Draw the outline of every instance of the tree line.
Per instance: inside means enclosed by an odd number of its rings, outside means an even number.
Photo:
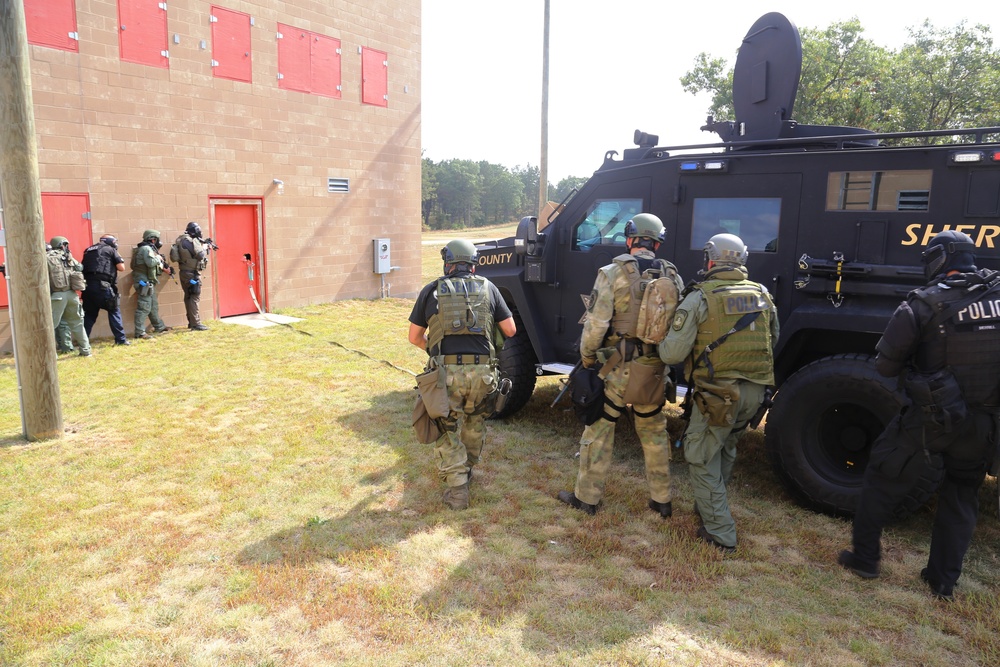
[[[422,161],[422,224],[428,229],[456,229],[494,225],[508,222],[537,213],[540,169],[531,165],[512,168],[484,161],[453,159],[436,162],[424,157]],[[548,198],[558,202],[574,188],[586,182],[586,178],[566,177],[555,186],[548,184]]]
[[[1000,50],[994,49],[989,25],[967,26],[964,21],[952,28],[940,29],[925,21],[920,28],[910,29],[908,41],[898,50],[884,48],[864,38],[861,23],[856,18],[821,29],[800,28],[803,62],[793,119],[805,124],[853,126],[883,133],[999,126],[1000,122]],[[499,224],[537,213],[539,167],[509,168],[488,162],[453,159],[436,163],[423,158],[422,203],[423,224],[430,229],[449,229]],[[710,92],[713,98],[708,112],[718,120],[735,119],[732,101],[733,66],[728,60],[701,53],[695,58],[694,67],[679,80],[685,93]],[[573,189],[585,183],[587,178],[569,177],[548,188],[548,200],[559,202]]]

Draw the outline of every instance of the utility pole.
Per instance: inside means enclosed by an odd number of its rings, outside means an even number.
[[[550,0],[544,0],[544,24],[543,47],[542,88],[541,131],[541,148],[540,157],[538,215],[542,215],[548,201],[548,182],[547,175],[548,153],[548,105],[549,83],[549,35],[550,13]],[[540,219],[538,223],[545,224]]]
[[[14,352],[20,390],[24,437],[30,441],[62,436],[63,428],[56,361],[56,352],[46,260],[31,83],[30,65],[23,0],[0,0],[0,101],[0,190],[2,194],[6,243],[6,267],[11,296],[8,313],[14,338]]]

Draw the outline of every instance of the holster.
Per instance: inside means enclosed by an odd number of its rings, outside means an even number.
[[[952,433],[969,415],[969,409],[956,378],[950,370],[943,369],[932,373],[908,372],[903,381],[903,387],[916,408],[920,410],[924,427],[940,433]]]

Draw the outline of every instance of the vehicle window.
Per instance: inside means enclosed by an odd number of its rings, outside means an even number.
[[[869,171],[831,172],[828,177],[826,204],[826,211],[928,211],[929,205],[932,170],[894,170],[892,171]]]
[[[752,252],[777,252],[777,243],[781,204],[781,198],[698,198],[694,200],[691,240],[691,249],[701,250],[710,237],[720,233],[729,233],[739,236]]]
[[[584,219],[578,223],[573,232],[573,250],[586,251],[597,245],[625,245],[624,226],[631,218],[642,211],[642,200],[635,198],[624,198],[622,199],[598,199],[592,203]]]

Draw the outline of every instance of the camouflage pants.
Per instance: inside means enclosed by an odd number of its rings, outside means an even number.
[[[694,408],[684,436],[684,454],[689,466],[689,477],[696,506],[707,531],[715,541],[726,546],[735,546],[737,542],[735,524],[728,505],[727,488],[731,478],[736,455],[736,444],[742,434],[744,425],[752,418],[762,402],[766,388],[762,385],[744,381],[738,382],[740,397],[735,410],[735,423],[731,426],[710,426],[698,408]]]
[[[666,427],[666,414],[655,405],[632,405],[635,416],[635,428],[643,449],[647,482],[652,500],[663,503],[671,501],[670,472],[670,450]],[[615,422],[602,418],[585,429],[581,439],[579,470],[574,492],[577,498],[589,504],[597,504],[604,494],[606,477],[612,461],[615,426]],[[607,402],[624,407],[623,396],[629,378],[631,365],[637,362],[627,362],[610,372],[605,379],[606,414],[617,417],[622,413]],[[640,417],[655,411],[654,415]]]
[[[445,365],[446,377],[450,406],[449,416],[438,419],[442,434],[435,444],[435,452],[439,476],[447,486],[460,486],[467,483],[472,466],[478,463],[485,438],[485,419],[489,416],[485,405],[486,396],[496,388],[496,375],[489,365]]]

